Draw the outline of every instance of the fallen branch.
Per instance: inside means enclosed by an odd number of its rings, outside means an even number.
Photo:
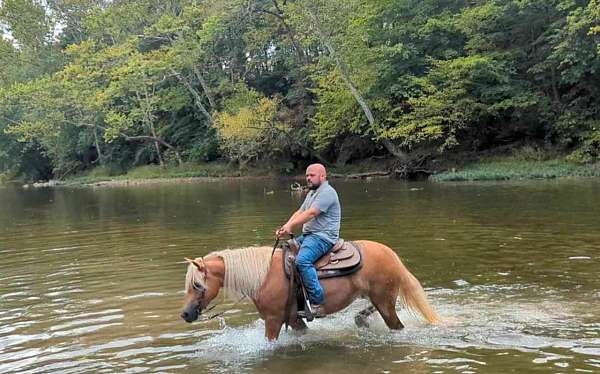
[[[359,179],[371,177],[376,176],[388,176],[392,173],[389,171],[371,171],[373,172],[368,172],[349,174],[345,174],[329,173],[329,176],[336,178],[344,178]]]

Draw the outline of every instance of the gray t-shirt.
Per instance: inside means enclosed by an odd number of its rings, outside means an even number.
[[[317,208],[321,213],[310,220],[303,225],[303,233],[312,233],[318,235],[329,242],[335,244],[339,238],[339,234],[341,218],[341,209],[337,193],[334,188],[330,186],[328,182],[324,181],[317,190],[310,190],[299,210],[304,211],[312,207]]]

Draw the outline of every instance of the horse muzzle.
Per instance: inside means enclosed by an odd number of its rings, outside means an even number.
[[[184,320],[189,323],[196,321],[201,313],[201,309],[199,308],[193,308],[185,310],[180,314],[180,317]]]

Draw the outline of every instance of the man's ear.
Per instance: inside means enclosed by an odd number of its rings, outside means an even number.
[[[204,272],[206,271],[206,268],[204,262],[203,263],[202,259],[193,259],[185,258],[185,260],[194,265],[199,271]]]

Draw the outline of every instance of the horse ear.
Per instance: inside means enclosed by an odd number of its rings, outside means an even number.
[[[204,272],[205,270],[205,266],[204,262],[200,259],[200,260],[185,258],[185,260],[194,265],[199,271]]]

